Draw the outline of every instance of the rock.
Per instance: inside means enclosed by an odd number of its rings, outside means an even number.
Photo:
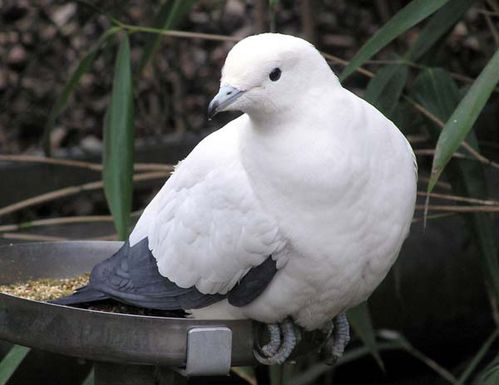
[[[22,45],[15,45],[8,53],[7,58],[7,62],[9,66],[16,68],[22,68],[26,63],[28,55],[26,51]]]

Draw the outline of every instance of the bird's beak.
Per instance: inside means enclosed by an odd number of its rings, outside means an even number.
[[[214,116],[219,112],[223,111],[245,92],[234,87],[227,85],[223,85],[220,89],[216,96],[212,100],[209,105],[208,110],[208,116],[210,119]]]

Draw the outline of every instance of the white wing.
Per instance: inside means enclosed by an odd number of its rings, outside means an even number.
[[[205,139],[177,167],[174,173],[145,210],[130,237],[131,246],[148,236],[151,251],[157,261],[160,274],[184,288],[194,286],[204,294],[227,293],[251,268],[260,264],[271,255],[275,256],[283,247],[284,243],[276,223],[261,207],[251,187],[246,173],[239,160],[238,139],[238,126],[243,118],[239,118]]]

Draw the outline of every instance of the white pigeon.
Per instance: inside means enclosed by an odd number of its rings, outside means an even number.
[[[238,110],[245,113],[200,142],[175,171],[144,211],[125,246],[112,257],[95,267],[88,285],[57,303],[70,304],[113,298],[126,303],[158,309],[183,309],[197,318],[233,319],[248,318],[268,324],[271,342],[255,351],[257,358],[267,364],[282,363],[289,357],[296,343],[298,330],[295,325],[307,330],[323,329],[328,332],[330,355],[337,359],[348,341],[348,325],[343,312],[368,298],[392,266],[408,233],[415,205],[417,169],[412,149],[397,127],[373,106],[344,88],[319,52],[305,40],[287,35],[266,33],[246,38],[235,45],[229,53],[222,71],[221,89],[209,105],[210,115],[229,110]]]

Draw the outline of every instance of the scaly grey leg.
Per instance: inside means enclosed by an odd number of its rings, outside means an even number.
[[[279,349],[281,345],[281,333],[280,328],[278,324],[266,324],[267,329],[269,333],[270,338],[269,342],[261,348],[262,353],[267,357],[275,355]]]
[[[289,358],[301,336],[299,330],[290,319],[287,319],[278,324],[273,324],[267,325],[270,335],[270,342],[261,348],[254,349],[255,358],[262,364],[269,365],[282,364]]]
[[[345,312],[342,312],[335,317],[331,324],[331,328],[327,332],[329,337],[325,345],[324,349],[326,349],[327,354],[327,358],[326,362],[331,365],[333,364],[343,355],[344,351],[350,340],[350,330],[348,321]]]

